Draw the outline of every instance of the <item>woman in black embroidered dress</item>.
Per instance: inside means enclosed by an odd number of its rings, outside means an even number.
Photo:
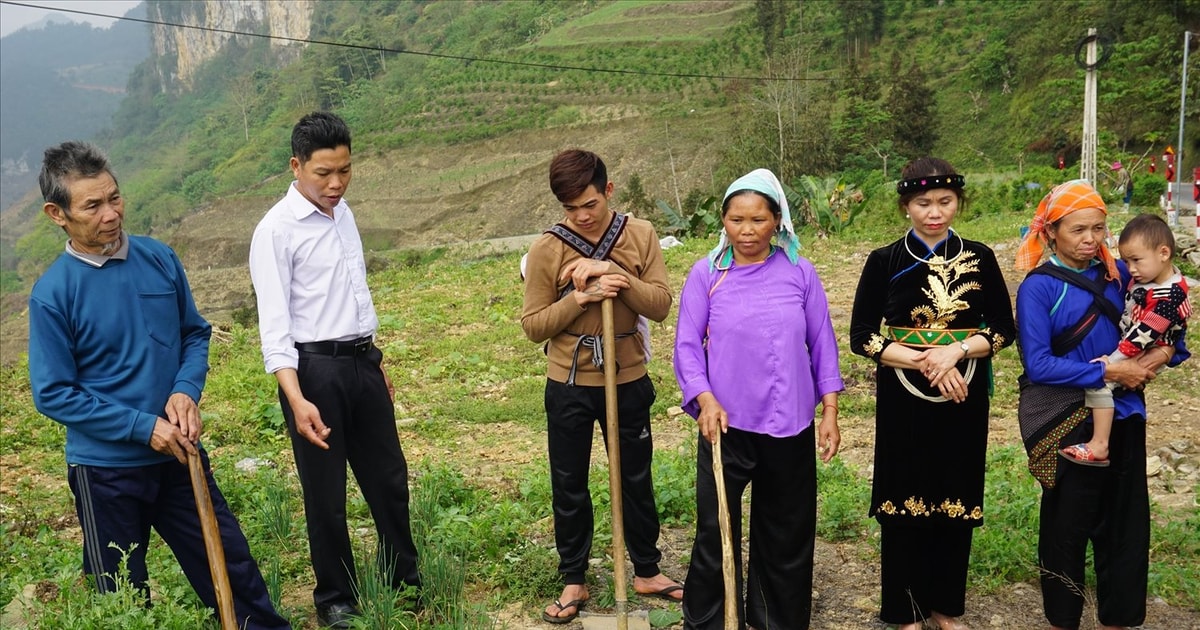
[[[898,188],[900,207],[912,225],[904,237],[869,254],[857,288],[850,331],[851,350],[878,363],[874,470],[871,513],[881,524],[881,620],[905,630],[920,629],[923,619],[931,619],[942,629],[965,628],[955,619],[964,613],[966,577],[973,528],[982,524],[984,478],[992,355],[1012,342],[1015,332],[1010,295],[993,252],[982,243],[966,240],[949,228],[962,203],[964,179],[945,161],[927,156],[905,166]]]

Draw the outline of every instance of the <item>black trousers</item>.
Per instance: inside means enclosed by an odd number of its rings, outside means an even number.
[[[810,626],[816,508],[815,428],[811,426],[794,437],[780,438],[730,428],[721,438],[725,486],[730,512],[738,602],[739,627],[744,629],[747,623],[757,629],[804,630]],[[716,487],[712,464],[712,445],[700,435],[697,456],[697,526],[683,603],[685,629],[723,630],[724,590]],[[741,552],[742,494],[751,482],[750,553],[744,605]]]
[[[305,398],[318,408],[323,422],[332,429],[324,451],[296,432],[294,413],[280,391],[281,406],[289,428],[297,470],[303,490],[307,531],[315,579],[314,602],[318,607],[355,603],[355,565],[346,520],[347,462],[353,471],[376,525],[380,566],[392,566],[391,585],[398,589],[406,585],[420,586],[416,550],[410,528],[408,469],[395,427],[394,410],[381,367],[382,352],[374,347],[364,353],[337,357],[300,352],[298,371],[299,386]]]
[[[584,584],[594,528],[592,503],[588,483],[594,423],[599,420],[602,434],[607,438],[605,394],[603,387],[572,386],[548,379],[545,391],[545,407],[547,415],[548,448],[556,545],[560,557],[559,570],[565,584]],[[660,530],[651,475],[653,444],[650,421],[650,408],[657,394],[648,375],[634,381],[618,385],[618,418],[624,527],[627,549],[637,577],[652,577],[658,574],[661,555],[657,545]]]
[[[1062,475],[1054,488],[1042,490],[1038,554],[1045,616],[1052,625],[1073,629],[1079,627],[1084,603],[1084,580],[1087,543],[1091,540],[1095,562],[1097,611],[1100,624],[1116,626],[1140,626],[1145,619],[1149,555],[1150,527],[1149,499],[1146,478],[1146,435],[1144,418],[1135,417],[1114,421],[1110,441],[1110,467],[1100,468],[1061,463]],[[1086,422],[1063,438],[1062,445],[1085,442],[1089,439],[1092,427]]]
[[[964,614],[968,564],[974,528],[967,526],[937,527],[909,527],[891,524],[881,525],[881,603],[880,620],[889,624],[909,624],[928,618],[934,611],[952,617]]]
[[[161,464],[124,468],[71,465],[68,470],[68,482],[75,497],[77,512],[83,533],[83,563],[85,573],[94,579],[100,593],[113,592],[123,554],[128,553],[125,566],[132,584],[145,592],[149,602],[148,572],[145,560],[152,527],[167,543],[199,598],[208,608],[217,609],[217,602],[187,465],[172,460]],[[265,582],[250,552],[247,541],[214,480],[206,451],[201,449],[201,460],[219,529],[239,627],[254,630],[290,628],[289,622],[278,615],[269,597]]]

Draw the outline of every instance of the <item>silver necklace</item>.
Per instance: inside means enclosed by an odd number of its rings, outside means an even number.
[[[952,258],[941,260],[936,260],[936,258],[940,258],[935,251],[930,250],[935,259],[931,260],[917,256],[911,249],[908,243],[907,236],[914,231],[911,227],[904,239],[904,244],[907,252],[915,259],[920,262],[930,265],[944,265],[952,263],[964,253],[965,249],[965,245],[961,236],[956,232],[950,230],[952,234],[958,238],[960,246],[958,253]]]

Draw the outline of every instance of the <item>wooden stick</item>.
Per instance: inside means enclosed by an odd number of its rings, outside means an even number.
[[[207,484],[207,479],[202,467],[199,452],[188,454],[188,466],[212,578],[218,607],[218,613],[222,630],[237,630],[238,626],[234,612],[232,591],[229,580],[220,534]]]
[[[628,618],[625,567],[625,551],[619,434],[619,419],[617,403],[615,332],[612,297],[602,301],[602,345],[604,358],[603,367],[605,391],[607,445],[609,464],[610,498],[612,517],[612,549],[614,577],[615,605],[618,630],[628,630]]]
[[[718,426],[712,446],[712,467],[716,485],[719,525],[721,537],[722,561],[722,568],[724,587],[724,614],[726,630],[738,630],[738,606],[730,512],[726,493],[721,452],[721,432]]]

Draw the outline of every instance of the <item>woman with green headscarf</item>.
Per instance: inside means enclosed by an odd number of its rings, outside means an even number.
[[[725,612],[717,492],[712,459],[714,439],[720,436],[723,479],[730,508],[735,567],[741,567],[741,496],[748,484],[754,483],[750,519],[751,550],[744,606],[740,570],[736,572],[738,615],[742,627],[805,630],[810,624],[816,508],[816,448],[819,443],[825,463],[836,454],[840,441],[837,423],[837,395],[844,388],[838,366],[838,350],[824,290],[812,264],[800,256],[785,194],[775,174],[760,168],[735,181],[726,192],[722,208],[723,228],[718,246],[693,266],[682,291],[674,359],[685,410],[696,419],[700,435],[697,459],[697,527],[683,604],[685,628],[722,629]],[[819,424],[813,421],[818,399],[822,406]]]

